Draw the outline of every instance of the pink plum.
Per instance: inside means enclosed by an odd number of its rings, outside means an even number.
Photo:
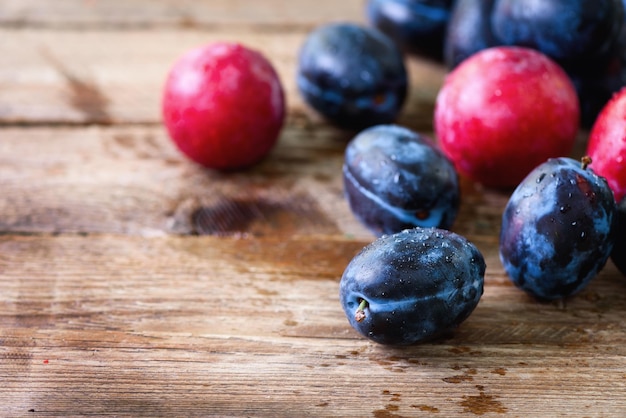
[[[434,120],[435,130],[442,150],[454,163],[460,174],[489,187],[505,188],[516,186],[531,170],[551,157],[567,156],[572,150],[580,123],[580,106],[575,88],[562,68],[541,52],[523,47],[500,46],[485,49],[467,58],[447,76],[436,100]]]
[[[592,127],[586,153],[592,158],[591,168],[599,175],[606,179],[614,194],[615,200],[619,203],[626,194],[626,87],[616,93],[612,98],[603,108]]]
[[[258,162],[268,154],[276,143],[284,121],[285,103],[283,88],[275,70],[269,61],[260,53],[238,43],[218,42],[187,51],[174,64],[169,73],[164,86],[162,105],[163,120],[171,138],[181,151],[192,160],[206,167],[222,170],[245,168]]]

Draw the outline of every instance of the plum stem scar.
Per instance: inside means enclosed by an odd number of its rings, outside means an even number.
[[[368,302],[364,299],[362,299],[355,313],[355,319],[358,323],[364,320],[366,316],[364,311],[367,307],[368,306]]]

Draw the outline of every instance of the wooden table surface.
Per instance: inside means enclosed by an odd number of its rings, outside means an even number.
[[[383,347],[360,337],[350,328],[338,301],[338,281],[348,261],[374,237],[354,219],[343,197],[340,172],[345,144],[352,135],[329,126],[304,105],[294,83],[296,53],[308,30],[332,20],[365,21],[362,0],[55,0],[1,0],[0,13],[0,417],[45,416],[250,416],[285,417],[514,416],[626,416],[626,281],[610,262],[584,292],[561,303],[539,303],[514,287],[504,273],[497,252],[500,217],[509,195],[463,181],[461,214],[452,229],[474,241],[487,259],[484,295],[476,310],[459,329],[435,342],[403,348]],[[288,119],[277,146],[264,162],[247,171],[227,174],[204,170],[182,157],[166,135],[159,117],[161,87],[170,64],[186,49],[216,40],[235,40],[264,52],[280,72],[288,97]],[[446,73],[440,64],[409,56],[412,92],[398,123],[431,135],[433,102]],[[587,137],[581,131],[579,147]]]

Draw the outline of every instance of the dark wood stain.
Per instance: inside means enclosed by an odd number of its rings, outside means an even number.
[[[223,200],[214,206],[206,207],[201,207],[192,214],[192,222],[198,235],[223,235],[238,232],[246,232],[250,224],[257,220],[261,220],[276,212],[279,208],[261,201],[231,200]]]
[[[415,408],[420,410],[421,411],[431,413],[438,413],[439,411],[439,409],[435,407],[427,405],[421,404],[419,405],[411,405],[412,408]]]
[[[111,124],[112,118],[108,111],[108,107],[110,103],[109,99],[94,82],[85,79],[80,77],[65,64],[47,50],[43,49],[42,54],[47,61],[64,77],[68,91],[68,104],[73,108],[83,114],[87,122],[93,122],[105,124]]]
[[[474,380],[473,376],[477,374],[477,370],[472,368],[468,368],[462,375],[456,375],[449,377],[443,378],[442,380],[447,383],[455,383],[455,384],[463,382],[469,382]],[[459,365],[452,368],[456,370],[460,369]]]
[[[485,394],[485,392],[481,390],[477,396],[463,396],[463,401],[459,402],[464,408],[464,412],[468,412],[477,415],[483,415],[489,413],[505,413],[509,410],[499,401],[494,396]]]
[[[192,223],[194,232],[199,235],[209,235],[224,236],[236,234],[264,235],[276,231],[292,233],[308,227],[312,229],[318,228],[328,230],[336,230],[336,226],[319,210],[315,202],[303,194],[284,200],[280,199],[272,200],[261,197],[257,198],[227,198],[221,199],[214,205],[200,207],[192,213]]]
[[[498,368],[497,368],[492,371],[493,374],[497,374],[502,376],[506,375],[506,369],[502,367]]]
[[[401,417],[403,416],[392,412],[388,409],[389,405],[384,409],[381,409],[373,411],[373,416],[376,418],[396,418]]]
[[[626,367],[625,281],[610,262],[586,291],[561,303],[539,303],[513,286],[499,260],[497,232],[510,191],[492,191],[461,177],[463,203],[453,230],[475,242],[487,260],[486,293],[468,322],[433,341],[411,347],[382,347],[362,337],[347,322],[338,300],[339,280],[350,259],[374,238],[351,217],[341,187],[342,152],[353,133],[332,128],[299,98],[292,79],[286,86],[288,120],[276,150],[261,164],[238,173],[218,173],[198,167],[179,154],[160,125],[152,105],[167,64],[192,40],[234,39],[265,52],[282,77],[295,73],[294,52],[307,30],[355,4],[353,17],[362,16],[362,2],[322,2],[315,6],[281,0],[186,2],[184,12],[169,0],[155,0],[140,8],[123,1],[67,0],[63,2],[19,1],[0,12],[9,22],[23,19],[24,25],[4,27],[2,80],[10,82],[0,105],[0,176],[2,184],[0,237],[0,417],[32,415],[191,416],[197,415],[248,416],[454,416],[537,416],[537,406],[566,415],[612,416],[622,412]],[[415,88],[400,121],[421,132],[432,132],[433,101],[447,69],[416,56],[406,61]],[[126,74],[113,85],[98,76],[108,70]],[[582,153],[589,132],[583,132],[577,146]],[[133,58],[119,63],[121,52]]]
[[[449,348],[449,351],[452,353],[457,354],[461,354],[468,353],[472,350],[471,349],[470,347],[460,346],[458,347],[453,347]]]
[[[463,375],[457,375],[449,377],[443,378],[442,380],[447,383],[455,383],[455,384],[468,381],[473,381],[473,377],[470,375],[465,374]]]

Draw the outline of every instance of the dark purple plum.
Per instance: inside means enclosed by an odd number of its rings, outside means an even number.
[[[340,282],[340,300],[345,313],[351,325],[362,335],[378,343],[392,345],[408,345],[432,339],[460,325],[474,310],[483,294],[485,262],[479,250],[465,238],[447,230],[420,227],[405,230],[395,234],[382,236],[367,246],[351,260],[344,272]]]
[[[577,90],[581,107],[581,120],[583,128],[590,129],[593,125],[600,112],[609,101],[626,83],[626,22],[622,27],[619,35],[608,57],[603,60],[589,60],[577,66],[568,68],[568,72]]]
[[[370,23],[393,39],[403,51],[431,57],[437,59],[442,59],[443,45],[447,24],[450,16],[450,12],[453,2],[452,0],[369,0],[367,4],[367,16]]]
[[[375,28],[367,27],[351,23],[331,23],[319,27],[308,35],[299,52],[297,74],[297,86],[305,102],[332,123],[344,129],[360,130],[373,125],[393,122],[401,110],[408,92],[408,77],[402,53],[397,45],[387,36]]]
[[[626,195],[620,202],[617,209],[617,220],[614,227],[615,234],[614,232],[615,241],[613,249],[611,253],[611,259],[621,273],[626,276]]]
[[[590,128],[601,109],[615,92],[621,88],[626,80],[623,69],[625,63],[623,59],[626,43],[623,35],[624,21],[624,5],[622,0],[553,0],[547,1],[525,0],[496,0],[491,16],[493,34],[502,44],[531,47],[548,55],[563,67],[570,76],[576,87],[581,105],[581,125],[585,128]]]
[[[489,47],[498,45],[498,42],[494,39],[491,27],[491,13],[493,6],[495,0],[457,0],[453,6],[444,43],[444,61],[449,69],[453,69],[461,62],[475,53]]]
[[[376,235],[395,233],[416,226],[449,229],[456,218],[460,202],[460,190],[458,176],[454,166],[434,144],[430,139],[406,128],[395,125],[380,125],[363,130],[349,142],[346,148],[343,169],[343,175],[345,194],[351,209],[355,216]]]
[[[540,299],[547,300],[561,299],[575,294],[583,289],[605,265],[613,246],[613,224],[616,213],[616,204],[612,192],[604,178],[595,174],[588,164],[588,156],[582,162],[562,157],[550,159],[533,170],[512,193],[503,214],[500,236],[500,258],[507,273],[515,285]]]
[[[453,7],[448,26],[444,49],[444,61],[451,70],[469,56],[483,49],[495,46],[521,46],[538,50],[557,62],[567,73],[575,85],[581,108],[581,126],[587,129],[591,127],[601,109],[615,92],[626,84],[626,15],[624,11],[626,0],[457,0]]]
[[[611,63],[605,66],[599,67],[588,71],[584,70],[570,71],[569,75],[576,89],[579,99],[581,115],[581,127],[585,129],[591,129],[601,111],[611,98],[626,85],[626,54],[625,52],[622,57],[616,56]],[[626,52],[626,44],[625,42],[623,49]]]
[[[505,45],[525,46],[539,50],[566,67],[593,59],[602,59],[609,54],[624,22],[622,0],[552,0],[548,1],[526,0],[496,0],[492,13],[492,29],[496,38]]]

